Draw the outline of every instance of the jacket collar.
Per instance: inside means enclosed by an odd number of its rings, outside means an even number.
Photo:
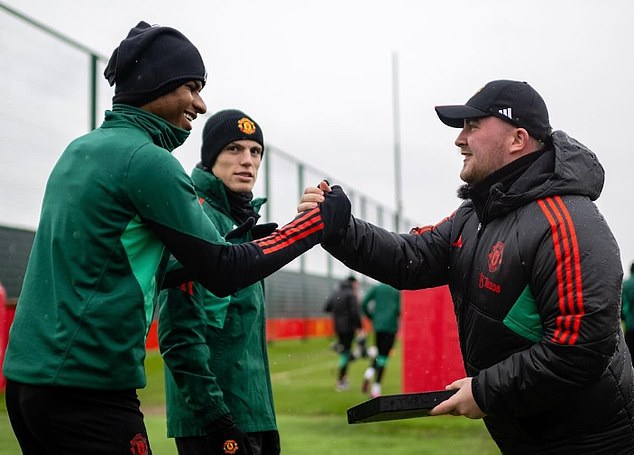
[[[114,104],[112,110],[107,110],[105,114],[105,119],[102,125],[103,128],[113,127],[124,124],[133,125],[146,132],[151,138],[153,143],[171,152],[176,148],[183,144],[189,136],[189,131],[176,127],[161,117],[143,110],[139,108],[124,104]]]
[[[205,170],[196,165],[192,172],[191,177],[197,191],[208,203],[231,218],[231,208],[227,192],[227,188],[221,180],[210,172]],[[266,198],[254,198],[251,202],[255,212],[257,213],[266,200]]]

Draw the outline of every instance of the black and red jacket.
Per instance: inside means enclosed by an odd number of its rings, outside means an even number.
[[[485,186],[466,188],[467,200],[450,216],[435,226],[414,229],[410,234],[394,234],[352,217],[344,237],[323,246],[351,268],[401,289],[418,289],[448,284],[452,296],[465,368],[469,376],[473,376],[472,388],[477,405],[487,414],[483,421],[504,454],[634,454],[634,374],[620,326],[620,291],[622,272],[618,246],[607,224],[594,203],[603,187],[604,171],[592,151],[560,131],[556,131],[547,149],[519,163],[512,163],[488,178]]]

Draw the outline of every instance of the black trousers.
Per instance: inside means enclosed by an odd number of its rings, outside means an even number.
[[[266,432],[257,432],[247,433],[250,449],[253,455],[280,455],[280,446],[279,435],[277,431],[268,431]],[[175,441],[179,455],[209,455],[209,444],[206,437],[202,436],[200,437],[177,437]]]
[[[67,387],[29,385],[7,380],[5,397],[7,409],[12,427],[24,455],[150,455],[151,451],[136,390],[109,391]]]
[[[375,332],[375,339],[377,347],[378,354],[383,356],[388,357],[391,350],[394,344],[396,336],[396,333],[382,332]]]
[[[340,352],[347,352],[351,351],[352,343],[354,339],[356,333],[352,332],[350,333],[337,333],[338,343],[341,350]]]

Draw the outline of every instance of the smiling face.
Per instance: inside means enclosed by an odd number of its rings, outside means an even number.
[[[227,144],[222,150],[218,156],[211,170],[214,175],[223,181],[224,184],[232,191],[240,193],[248,192],[252,190],[256,182],[258,171],[261,163],[263,150],[262,146],[257,142],[250,140],[239,140]]]
[[[170,92],[142,106],[140,108],[163,118],[170,123],[177,127],[190,131],[192,128],[192,123],[196,118],[198,114],[204,114],[206,111],[206,106],[200,95],[202,88],[202,83],[199,81],[189,81]]]

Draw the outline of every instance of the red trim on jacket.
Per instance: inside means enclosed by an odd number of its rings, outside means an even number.
[[[446,217],[439,222],[434,225],[415,226],[410,229],[409,234],[418,235],[422,235],[427,232],[433,231],[439,226],[454,217],[456,212],[454,211],[452,214]]]
[[[283,229],[278,231],[273,235],[254,242],[260,247],[265,255],[270,254],[285,248],[302,239],[314,233],[324,229],[324,225],[319,208],[315,208],[310,211],[305,212],[290,223]]]
[[[575,228],[569,213],[561,197],[556,196],[537,201],[540,207],[550,224],[553,240],[553,249],[556,260],[556,268],[557,290],[560,314],[556,319],[557,326],[552,341],[562,344],[575,344],[579,335],[581,320],[584,314],[583,293],[579,247]]]

